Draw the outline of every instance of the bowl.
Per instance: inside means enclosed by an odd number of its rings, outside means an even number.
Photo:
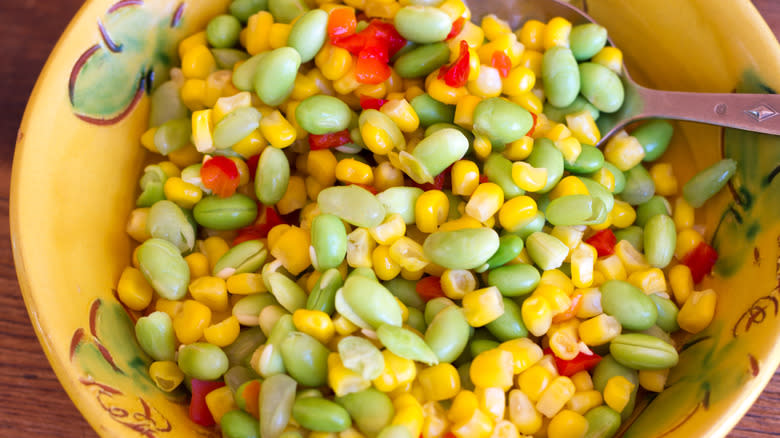
[[[91,0],[86,2],[60,39],[35,86],[19,132],[11,186],[11,227],[14,258],[22,292],[37,335],[59,380],[87,420],[104,437],[137,437],[220,436],[216,430],[199,427],[189,420],[183,393],[166,394],[157,389],[145,370],[149,360],[135,343],[131,317],[118,301],[114,289],[122,269],[130,262],[132,242],[124,230],[145,155],[138,142],[147,120],[150,86],[175,56],[175,43],[227,7],[228,0]],[[714,323],[682,346],[679,365],[671,372],[668,389],[644,405],[625,435],[633,437],[723,437],[739,421],[769,380],[780,362],[780,176],[780,138],[687,123],[677,123],[673,144],[662,160],[673,162],[680,182],[724,156],[739,162],[738,173],[722,191],[697,213],[697,223],[706,224],[706,239],[720,252],[716,276],[707,277],[698,289],[713,288],[719,293]],[[611,38],[623,51],[632,76],[644,85],[668,90],[771,93],[780,87],[780,46],[749,0],[632,0],[587,0],[586,10],[609,29]]]

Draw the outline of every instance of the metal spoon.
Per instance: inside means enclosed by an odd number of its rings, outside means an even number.
[[[625,91],[625,101],[619,110],[610,114],[602,113],[597,122],[603,137],[596,146],[603,144],[613,134],[632,122],[643,119],[658,118],[691,121],[775,135],[780,135],[780,95],[766,94],[704,93],[661,91],[642,87],[633,81],[624,66],[621,76]],[[564,17],[575,25],[589,22],[596,23],[592,18],[572,5],[556,0],[505,0],[499,1],[469,0],[468,3],[474,17],[479,17],[491,13],[508,20],[514,29],[529,19],[536,19],[545,22],[556,16]]]

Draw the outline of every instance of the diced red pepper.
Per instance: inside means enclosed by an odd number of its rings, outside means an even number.
[[[362,50],[366,43],[365,35],[358,33],[342,37],[332,38],[331,43],[335,46],[343,48],[350,52],[351,54],[356,55]]]
[[[564,311],[560,313],[553,316],[552,323],[558,323],[563,322],[574,318],[581,306],[582,302],[583,293],[574,293],[571,297],[571,303],[569,307]]]
[[[387,101],[386,99],[374,98],[361,94],[360,99],[360,105],[362,109],[372,109],[379,110]]]
[[[308,139],[311,151],[337,147],[351,142],[352,140],[349,130],[345,129],[337,132],[319,135],[313,134],[309,134]]]
[[[360,33],[365,33],[368,38],[368,42],[367,46],[372,46],[377,45],[377,41],[383,43],[388,49],[389,58],[391,57],[406,45],[406,41],[398,32],[392,23],[390,23],[377,19],[373,19],[365,29]]]
[[[532,117],[532,126],[529,130],[525,135],[528,136],[532,136],[537,125],[537,122],[538,118],[536,114],[532,112],[529,111]]]
[[[490,65],[498,70],[499,74],[502,78],[506,78],[511,70],[511,61],[509,57],[502,51],[496,50],[492,55]]]
[[[233,241],[234,246],[245,241],[261,239],[267,237],[269,231],[275,226],[285,222],[273,207],[269,206],[260,206],[260,211],[262,211],[262,215],[258,217],[254,224],[240,229]]]
[[[714,248],[713,248],[705,242],[701,242],[691,251],[683,257],[682,263],[690,268],[694,283],[699,283],[704,277],[710,273],[718,258],[718,254]]]
[[[214,156],[203,164],[200,171],[201,181],[205,187],[221,198],[225,198],[234,194],[239,184],[239,173],[236,164],[229,158],[222,156]]]
[[[417,281],[415,288],[418,295],[426,302],[434,298],[446,296],[443,291],[441,286],[440,277],[432,276],[426,276]]]
[[[551,354],[555,361],[556,367],[560,375],[569,377],[583,370],[588,371],[593,368],[601,361],[602,357],[594,353],[589,355],[581,352],[573,359],[569,360],[561,359],[554,354],[550,348],[544,349],[544,354]]]
[[[357,22],[354,9],[350,8],[335,8],[329,15],[327,26],[327,31],[331,40],[342,37],[348,36],[354,34],[356,30]]]
[[[450,40],[458,35],[459,35],[463,28],[465,21],[466,20],[462,17],[458,17],[452,24],[451,30],[449,34],[447,35],[446,40]]]
[[[216,424],[214,419],[206,404],[205,399],[206,395],[212,391],[221,387],[225,386],[224,381],[206,381],[193,378],[191,381],[192,393],[189,409],[189,415],[194,423],[207,427]]]
[[[368,191],[375,195],[379,192],[377,190],[374,186],[366,184],[354,183],[349,184],[352,185],[360,187],[367,190]]]
[[[584,241],[589,245],[593,246],[597,251],[598,257],[606,256],[614,254],[614,248],[617,242],[617,239],[611,230],[607,228],[596,233]]]
[[[489,179],[487,175],[483,174],[481,174],[478,179],[480,184],[489,182]]]
[[[392,56],[405,46],[406,41],[398,32],[392,24],[378,19],[373,19],[366,28],[357,33],[331,37],[331,43],[336,46],[344,48],[354,55],[359,55],[355,67],[356,78],[358,82],[368,84],[378,84],[388,79],[392,73],[391,67],[387,64]]]
[[[255,154],[257,155],[250,156],[246,161],[246,163],[248,167],[249,172],[250,180],[254,180],[255,178],[256,173],[259,160],[260,156],[260,154]]]
[[[434,177],[433,183],[427,183],[419,184],[413,181],[412,180],[409,184],[415,187],[417,187],[425,191],[432,190],[442,190],[446,186],[450,185],[451,177],[450,179],[451,171],[450,166],[439,174]]]
[[[365,59],[371,59],[379,61],[386,64],[389,60],[389,49],[385,42],[379,42],[375,45],[367,45],[359,52],[358,57]]]
[[[372,58],[364,58],[359,56],[355,68],[355,73],[357,81],[364,84],[378,84],[383,82],[391,76],[392,71],[389,65],[379,60]]]
[[[458,57],[454,63],[448,66],[441,67],[438,77],[439,79],[443,79],[446,84],[451,87],[456,88],[466,85],[468,79],[470,64],[470,57],[468,44],[465,40],[461,40],[459,44],[459,49],[460,51]]]

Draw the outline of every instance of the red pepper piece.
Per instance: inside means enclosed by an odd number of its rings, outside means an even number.
[[[230,196],[234,193],[239,184],[239,173],[236,164],[229,158],[222,156],[215,156],[204,163],[201,168],[200,173],[201,181],[205,187],[221,198],[225,198]]]
[[[349,184],[352,185],[360,187],[367,190],[368,191],[375,195],[379,192],[377,190],[373,185],[354,183]]]
[[[499,73],[502,78],[506,78],[511,70],[511,61],[509,57],[502,51],[497,50],[492,54],[491,61],[491,66],[497,69]]]
[[[357,22],[355,12],[352,8],[335,8],[329,15],[327,26],[327,32],[331,40],[342,37],[354,34],[356,30]]]
[[[360,105],[362,109],[372,109],[379,110],[387,101],[386,99],[374,98],[361,94],[360,99]]]
[[[525,135],[528,136],[532,136],[536,127],[537,123],[538,117],[535,113],[531,112],[530,113],[532,117],[532,126],[529,130]]]
[[[462,17],[458,17],[452,24],[451,30],[449,34],[447,36],[445,40],[450,40],[458,35],[459,35],[463,28],[465,21],[466,20]]]
[[[309,134],[308,139],[310,147],[310,150],[319,150],[337,147],[351,142],[352,141],[349,130],[346,129],[341,131],[319,135],[313,134]]]
[[[427,183],[419,184],[411,180],[408,184],[417,187],[425,191],[432,190],[442,190],[446,186],[451,185],[451,178],[450,180],[451,171],[450,166],[435,177],[433,183]]]
[[[451,65],[441,67],[438,77],[439,79],[443,79],[448,86],[455,88],[465,86],[468,79],[470,63],[469,45],[465,40],[461,40],[459,46],[459,55],[455,62]]]
[[[704,277],[710,273],[718,258],[718,254],[714,248],[713,248],[705,242],[701,242],[699,245],[683,257],[682,263],[689,267],[693,278],[694,284],[699,283]]]
[[[359,56],[356,63],[355,69],[355,73],[357,81],[364,84],[378,84],[383,82],[391,76],[392,72],[391,68],[385,63],[379,60],[372,58],[365,58]]]
[[[554,315],[552,321],[554,323],[558,323],[573,319],[581,307],[583,294],[581,293],[574,293],[571,297],[571,305],[566,310],[561,313]]]
[[[418,295],[426,302],[434,298],[446,296],[443,291],[441,286],[440,277],[432,276],[426,276],[417,281],[415,288]]]
[[[257,154],[250,157],[246,160],[246,164],[247,164],[249,170],[250,180],[254,180],[255,178],[256,173],[259,160],[261,154]]]
[[[479,176],[479,183],[485,183],[489,182],[489,179],[487,175],[482,174],[482,175]]]
[[[597,251],[598,257],[606,256],[614,254],[614,248],[617,242],[616,237],[610,229],[606,229],[599,231],[584,241],[588,244],[594,247]]]
[[[555,360],[556,366],[560,375],[569,377],[583,370],[588,371],[593,368],[601,361],[602,357],[594,353],[589,355],[581,352],[573,359],[569,360],[562,359],[556,356],[555,355],[550,348],[544,349],[544,354],[551,354]]]
[[[263,212],[262,213],[255,222],[254,224],[240,229],[237,236],[234,238],[233,243],[234,246],[245,241],[261,239],[267,237],[269,231],[275,226],[285,222],[272,206],[260,206],[259,210]]]
[[[369,40],[368,46],[375,45],[371,43],[372,39],[374,41],[383,43],[387,48],[389,57],[391,57],[406,45],[406,41],[398,32],[392,23],[390,23],[377,19],[373,19],[365,29],[360,33],[365,33]]]
[[[356,55],[365,47],[366,41],[365,35],[358,33],[342,37],[332,38],[331,43],[335,46],[343,48],[350,52],[351,54]]]
[[[212,391],[221,387],[225,386],[224,381],[205,381],[193,378],[191,381],[192,391],[192,395],[189,408],[189,415],[194,423],[207,427],[216,424],[214,419],[206,404],[205,399],[206,395]]]

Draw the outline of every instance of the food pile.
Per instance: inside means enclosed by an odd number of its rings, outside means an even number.
[[[234,0],[228,13],[211,19],[206,30],[185,38],[178,47],[181,63],[151,95],[150,126],[139,142],[153,154],[140,179],[140,192],[126,230],[138,244],[116,287],[119,300],[136,314],[136,340],[152,360],[149,375],[163,392],[187,387],[192,421],[205,426],[217,424],[227,438],[426,438],[611,437],[632,411],[639,391],[660,392],[678,357],[671,333],[703,331],[713,319],[717,296],[713,290],[695,290],[718,258],[694,220],[694,212],[736,172],[733,160],[718,162],[681,186],[668,163],[659,162],[674,132],[668,121],[652,121],[612,137],[601,150],[594,146],[602,137],[595,121],[623,105],[622,52],[607,44],[607,30],[595,24],[573,25],[559,16],[545,23],[529,19],[517,30],[492,14],[475,24],[462,0],[345,0],[345,4],[294,0]]]

